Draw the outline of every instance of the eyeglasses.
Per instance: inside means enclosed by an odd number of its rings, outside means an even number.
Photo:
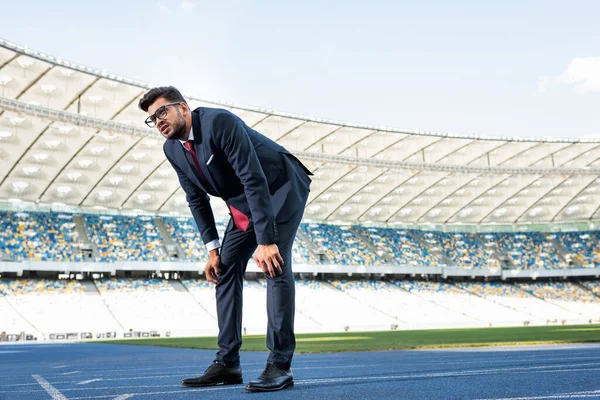
[[[178,105],[182,103],[183,102],[176,102],[172,103],[166,104],[158,108],[154,114],[148,117],[145,121],[146,125],[150,127],[150,128],[154,128],[157,124],[157,119],[164,119],[167,115],[167,107],[169,106]]]

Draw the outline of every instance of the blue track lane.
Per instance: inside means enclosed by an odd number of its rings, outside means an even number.
[[[54,345],[0,345],[0,400],[71,399],[234,399],[264,398],[279,399],[494,399],[516,398],[527,400],[580,398],[600,398],[600,345],[576,345],[410,351],[368,352],[309,355],[296,355],[293,366],[296,382],[295,388],[268,394],[247,393],[241,385],[194,389],[179,387],[181,378],[199,375],[212,362],[214,351],[97,344],[58,344]],[[241,357],[245,383],[259,375],[266,359],[267,353],[244,352]]]

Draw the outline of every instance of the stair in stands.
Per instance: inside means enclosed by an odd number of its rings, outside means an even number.
[[[432,250],[430,245],[425,241],[423,239],[420,235],[416,235],[412,230],[405,231],[415,240],[419,242],[423,248],[427,249],[428,252],[439,259],[442,265],[450,267],[454,264],[453,263],[448,256],[447,256],[440,250]]]
[[[307,246],[309,250],[315,255],[317,259],[327,264],[332,264],[332,262],[323,250],[319,249],[311,240],[305,233],[303,233],[301,229],[297,229],[297,236],[301,238]]]
[[[175,257],[181,260],[186,259],[185,253],[181,246],[172,239],[165,225],[163,220],[159,217],[155,217],[154,221],[158,231],[162,237],[165,248],[165,253],[173,258]]]
[[[85,225],[85,223],[81,215],[73,215],[73,220],[75,224],[78,235],[82,256],[84,260],[96,259],[100,257],[100,255],[96,244],[91,241]]]
[[[545,238],[552,244],[563,261],[570,266],[578,268],[583,268],[583,266],[578,258],[574,255],[569,254],[559,241],[549,233],[545,233]]]
[[[359,239],[370,249],[372,250],[375,255],[384,261],[384,264],[393,264],[394,260],[393,256],[383,251],[378,249],[372,242],[352,226],[349,230]]]

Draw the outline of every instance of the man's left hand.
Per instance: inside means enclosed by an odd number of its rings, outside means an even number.
[[[272,278],[282,274],[282,267],[284,263],[279,251],[277,244],[270,244],[268,245],[259,245],[254,255],[254,260],[264,274]]]

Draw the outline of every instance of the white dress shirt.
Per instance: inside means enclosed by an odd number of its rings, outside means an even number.
[[[206,244],[207,251],[209,251],[220,248],[220,243],[219,239],[216,239]],[[194,140],[193,130],[194,129],[190,128],[189,137],[188,135],[188,140]],[[180,140],[185,149],[185,145],[186,141],[182,140]]]

